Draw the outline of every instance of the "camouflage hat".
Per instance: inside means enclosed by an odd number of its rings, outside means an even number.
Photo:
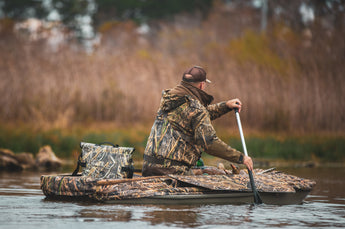
[[[194,66],[194,67],[187,69],[183,74],[182,80],[188,82],[201,82],[206,81],[207,83],[211,83],[211,81],[206,78],[206,72],[202,67],[198,66]]]

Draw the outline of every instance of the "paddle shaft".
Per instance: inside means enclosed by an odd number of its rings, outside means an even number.
[[[261,204],[262,202],[261,198],[256,188],[253,176],[252,171],[248,169],[248,173],[249,175],[250,181],[254,196],[254,200],[255,204]],[[247,149],[244,137],[241,123],[239,114],[238,109],[235,109],[235,113],[237,122],[239,129],[241,140],[243,148],[243,149],[245,156],[248,156]]]
[[[242,144],[243,148],[243,149],[245,156],[248,156],[247,149],[244,137],[241,123],[239,113],[237,109],[235,109],[235,113],[238,126],[240,134]]]

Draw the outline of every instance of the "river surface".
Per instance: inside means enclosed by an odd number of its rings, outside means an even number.
[[[84,229],[93,228],[213,228],[345,228],[345,168],[294,168],[288,169],[284,168],[279,170],[298,176],[315,180],[317,184],[311,193],[305,200],[303,204],[280,206],[261,204],[263,205],[182,205],[178,206],[166,205],[122,205],[56,201],[46,200],[39,187],[41,173],[34,172],[12,173],[0,172],[0,228],[47,228],[51,229],[60,228],[80,228]]]

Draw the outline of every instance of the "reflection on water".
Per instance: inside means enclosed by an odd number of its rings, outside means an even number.
[[[47,228],[64,228],[68,227],[79,228],[110,227],[167,228],[173,227],[198,228],[261,227],[307,228],[312,227],[344,227],[345,223],[345,172],[343,168],[304,169],[284,169],[283,171],[299,176],[316,180],[318,184],[302,205],[275,206],[271,205],[206,205],[190,206],[139,205],[120,205],[74,202],[53,201],[45,199],[39,187],[39,173],[0,173],[0,228],[36,228],[39,224]]]
[[[345,168],[300,168],[298,169],[283,169],[284,172],[303,177],[310,178],[316,181],[317,183],[308,199],[306,200],[313,201],[334,203],[345,204],[344,200],[345,194]]]

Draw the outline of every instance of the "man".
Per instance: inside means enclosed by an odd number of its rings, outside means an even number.
[[[216,104],[210,105],[214,98],[204,91],[207,83],[211,83],[206,77],[206,71],[197,65],[184,72],[181,83],[172,89],[163,91],[163,93],[160,106],[148,140],[144,155],[143,169],[142,172],[143,176],[149,176],[171,174],[191,174],[190,169],[194,166],[201,156],[202,152],[233,162],[246,165],[248,169],[252,170],[253,163],[251,158],[232,148],[218,138],[212,125],[211,121],[236,108],[240,111],[242,105],[239,99],[234,99]]]

